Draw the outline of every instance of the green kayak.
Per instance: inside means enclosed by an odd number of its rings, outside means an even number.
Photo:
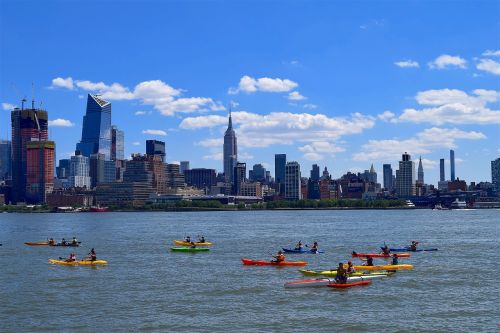
[[[188,247],[173,247],[172,246],[171,251],[180,252],[194,252],[207,251],[211,250],[209,248],[195,247],[196,248]]]

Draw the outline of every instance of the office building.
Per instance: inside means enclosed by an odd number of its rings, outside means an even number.
[[[48,141],[48,115],[47,111],[34,108],[34,101],[32,101],[32,109],[24,109],[24,104],[25,100],[23,100],[22,109],[16,108],[11,112],[12,141],[11,145],[12,155],[11,163],[12,169],[12,202],[15,203],[25,201],[26,190],[27,160],[27,143],[31,141]]]
[[[184,175],[186,170],[190,170],[190,162],[188,161],[181,161],[180,164],[180,173]]]
[[[223,153],[223,169],[226,183],[232,183],[234,179],[234,169],[237,163],[237,140],[235,132],[232,125],[232,118],[231,113],[229,115],[228,126],[224,136]]]
[[[383,185],[385,189],[391,191],[393,188],[393,172],[391,164],[383,164]]]
[[[237,162],[233,172],[234,178],[232,182],[233,186],[233,194],[238,195],[239,192],[241,187],[241,184],[246,181],[246,163]]]
[[[262,164],[254,164],[252,170],[249,171],[250,175],[249,178],[251,181],[255,181],[263,183],[266,182],[266,170]]]
[[[185,181],[187,185],[195,187],[199,189],[208,189],[209,192],[210,188],[216,185],[216,171],[213,169],[197,168],[192,169],[184,170]]]
[[[240,184],[239,192],[238,195],[243,196],[251,196],[261,198],[263,197],[263,191],[262,186],[260,182],[244,182]]]
[[[411,156],[405,152],[402,156],[402,161],[399,161],[399,168],[396,172],[396,194],[400,197],[406,197],[415,195],[415,185],[416,181],[415,172],[415,165],[413,161],[411,161]]]
[[[298,162],[291,161],[293,162],[287,162],[285,168],[285,198],[288,200],[301,200],[301,177],[300,166]]]
[[[455,180],[455,157],[454,150],[450,150],[450,180],[453,181]]]
[[[111,103],[100,98],[99,95],[94,95],[88,94],[87,102],[86,113],[83,119],[82,136],[81,140],[77,145],[76,150],[80,151],[82,155],[89,157],[93,154],[103,154],[105,160],[111,160]]]
[[[496,189],[497,193],[497,195],[500,195],[500,158],[498,158],[493,161],[491,161],[491,175],[492,183]]]
[[[58,179],[68,179],[70,176],[70,159],[63,159],[59,160],[59,165],[60,166],[56,167],[56,175]]]
[[[168,188],[172,189],[176,189],[185,188],[185,178],[184,174],[181,174],[180,169],[180,165],[178,164],[165,164],[165,168],[166,182]]]
[[[116,162],[112,160],[105,160],[104,154],[97,153],[95,154],[91,154],[89,159],[90,165],[90,170],[91,186],[92,188],[96,187],[98,183],[105,182],[112,182],[116,180]]]
[[[285,193],[285,185],[284,187],[285,179],[285,175],[286,161],[287,159],[286,154],[275,154],[275,182],[277,185],[277,189],[280,194],[284,195]]]
[[[11,141],[5,140],[0,140],[0,180],[6,180],[11,179]]]
[[[158,156],[160,157],[162,162],[166,162],[166,155],[165,142],[157,140],[147,140],[146,143],[146,154],[152,156]]]
[[[444,182],[445,180],[445,161],[444,159],[440,159],[440,182]]]
[[[317,164],[313,164],[312,167],[310,174],[310,177],[311,181],[319,181],[320,177],[320,169],[318,165]]]
[[[417,180],[420,184],[424,184],[424,173],[423,169],[422,160],[420,156],[419,160],[417,176]]]
[[[322,173],[321,179],[330,179],[330,175],[329,170],[328,172],[326,165]]]
[[[31,141],[26,143],[26,161],[27,165],[26,184],[26,201],[30,203],[45,203],[47,193],[51,193],[54,187],[55,159],[55,143],[52,141]]]
[[[150,155],[132,154],[132,160],[126,162],[125,172],[123,174],[123,182],[136,183],[147,183],[152,192],[159,194],[165,194],[167,190],[166,167],[162,160],[160,155]]]
[[[75,151],[75,155],[70,157],[69,174],[69,182],[71,187],[91,189],[91,179],[89,174],[90,166],[89,158],[82,155],[80,151]]]
[[[124,148],[124,132],[113,125],[111,128],[111,160],[115,161],[118,160],[123,160],[125,159]]]

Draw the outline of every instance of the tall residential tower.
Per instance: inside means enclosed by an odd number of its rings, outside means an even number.
[[[232,118],[231,113],[229,115],[228,126],[224,136],[223,153],[223,168],[225,179],[227,183],[232,183],[234,179],[234,168],[237,162],[237,140],[235,132],[232,126]]]

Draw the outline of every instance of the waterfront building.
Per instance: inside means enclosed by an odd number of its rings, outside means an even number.
[[[248,182],[244,181],[240,185],[239,191],[237,195],[242,196],[249,196],[261,198],[263,197],[263,191],[262,186],[260,182]]]
[[[238,194],[242,183],[245,182],[246,178],[246,163],[237,162],[233,172],[234,178],[232,182],[233,186],[233,194]]]
[[[254,164],[252,170],[249,171],[249,178],[251,181],[255,181],[263,183],[266,182],[266,170],[262,164]]]
[[[372,163],[370,170],[365,170],[364,173],[358,175],[366,182],[376,184],[377,182],[377,174],[374,168],[373,164]]]
[[[444,159],[440,159],[440,182],[446,181],[445,180],[445,161]]]
[[[102,99],[97,95],[88,94],[87,102],[86,113],[83,119],[82,136],[81,140],[77,145],[76,150],[80,151],[82,155],[89,157],[93,154],[99,153],[104,155],[105,160],[111,160],[111,103]]]
[[[326,165],[322,173],[321,179],[330,179],[330,173],[328,171]]]
[[[496,189],[498,195],[500,195],[500,158],[494,159],[496,160],[491,161],[491,175],[492,183]]]
[[[308,181],[307,184],[307,198],[312,199],[320,199],[320,190],[319,171],[319,167],[318,170],[318,180],[313,180],[312,176]]]
[[[418,167],[417,180],[419,183],[424,184],[424,174],[422,162],[421,156],[420,155]]]
[[[310,180],[315,182],[319,181],[320,177],[320,169],[318,165],[317,164],[313,164],[312,167],[310,174]]]
[[[199,189],[208,189],[209,192],[211,188],[216,185],[216,173],[215,169],[196,168],[188,170],[185,170],[184,174],[186,185],[193,186]]]
[[[113,125],[112,127],[111,125],[111,160],[115,161],[118,160],[123,160],[125,159],[124,148],[124,131],[118,129],[117,126]]]
[[[405,152],[402,156],[402,161],[399,161],[399,168],[396,172],[396,194],[400,197],[406,197],[415,195],[415,185],[416,181],[415,172],[415,165],[413,161],[411,161],[411,156]]]
[[[448,191],[451,192],[461,191],[463,192],[467,191],[467,186],[466,182],[457,178],[453,181],[448,182]]]
[[[277,185],[277,189],[280,194],[284,194],[285,193],[285,189],[284,185],[285,181],[285,177],[286,159],[287,159],[286,154],[275,154],[275,182]]]
[[[178,164],[165,164],[166,173],[166,180],[167,186],[169,189],[173,189],[184,188],[186,184],[185,183],[185,176],[180,171],[180,165]]]
[[[44,110],[34,108],[34,101],[32,101],[32,109],[24,109],[24,99],[21,109],[15,108],[11,113],[12,141],[11,145],[12,155],[11,163],[12,169],[12,189],[11,198],[13,203],[25,201],[27,184],[26,182],[27,168],[27,143],[34,140],[39,141],[48,141],[48,113]]]
[[[11,179],[11,153],[12,153],[11,149],[12,145],[11,146],[11,141],[7,140],[0,140],[0,180],[7,180]]]
[[[132,154],[132,160],[126,161],[126,166],[125,171],[123,174],[123,182],[134,183],[144,182],[151,188],[151,192],[162,194],[166,193],[167,189],[166,168],[160,155],[150,155]]]
[[[186,170],[190,170],[190,162],[188,161],[181,161],[180,164],[180,173],[184,175]]]
[[[385,189],[391,191],[393,188],[393,172],[391,164],[383,164],[383,185]]]
[[[94,202],[95,192],[89,191],[87,189],[75,188],[71,188],[69,189],[61,189],[55,190],[51,193],[47,194],[47,200],[46,202],[49,207],[88,207],[93,206]]]
[[[83,188],[90,189],[91,185],[91,181],[89,173],[90,167],[90,163],[88,157],[82,155],[80,151],[75,151],[75,155],[70,157],[69,174],[69,182],[71,187],[79,188]]]
[[[293,161],[291,162],[287,162],[285,168],[285,198],[288,200],[301,200],[301,177],[300,166],[298,162]]]
[[[70,159],[63,159],[59,160],[59,165],[60,166],[56,167],[56,175],[58,179],[68,179],[70,176]]]
[[[223,169],[226,183],[232,183],[234,179],[234,169],[237,163],[237,140],[235,132],[232,125],[232,117],[230,112],[228,122],[228,126],[226,130],[224,135],[223,152]]]
[[[91,187],[94,188],[98,183],[103,182],[112,182],[116,180],[116,162],[112,160],[105,160],[105,154],[97,153],[95,154],[91,154],[89,159],[90,165],[90,169],[89,173],[91,180]]]
[[[453,181],[455,180],[455,157],[454,150],[450,150],[450,180]]]
[[[31,141],[26,144],[27,153],[26,154],[27,171],[26,178],[26,201],[32,203],[46,203],[46,194],[52,192],[54,187],[55,157],[55,143],[52,141]]]
[[[152,156],[158,156],[160,157],[162,162],[166,162],[166,155],[165,142],[157,140],[147,140],[146,143],[146,154]]]
[[[149,199],[152,192],[151,183],[145,182],[115,182],[111,183],[99,183],[96,189],[96,204],[103,206],[130,206],[139,207],[144,206]]]

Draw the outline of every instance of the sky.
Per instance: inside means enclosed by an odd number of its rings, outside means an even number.
[[[69,158],[80,138],[88,93],[97,93],[112,103],[112,122],[125,132],[125,154],[145,153],[145,140],[152,139],[166,141],[168,163],[189,160],[192,168],[203,167],[222,170],[222,142],[230,108],[238,141],[238,159],[250,169],[253,164],[262,163],[274,174],[274,153],[287,153],[287,159],[300,162],[303,176],[308,176],[314,162],[337,178],[348,171],[361,172],[373,164],[382,182],[382,164],[390,163],[395,171],[402,154],[407,151],[416,162],[422,156],[426,183],[436,184],[439,179],[439,158],[447,159],[446,179],[450,177],[448,162],[450,148],[455,150],[456,176],[469,182],[491,181],[491,161],[500,156],[500,1],[360,1],[356,2],[294,1],[48,1],[0,0],[0,139],[10,136],[10,112],[25,97],[49,112],[49,137],[56,142],[57,159]]]

